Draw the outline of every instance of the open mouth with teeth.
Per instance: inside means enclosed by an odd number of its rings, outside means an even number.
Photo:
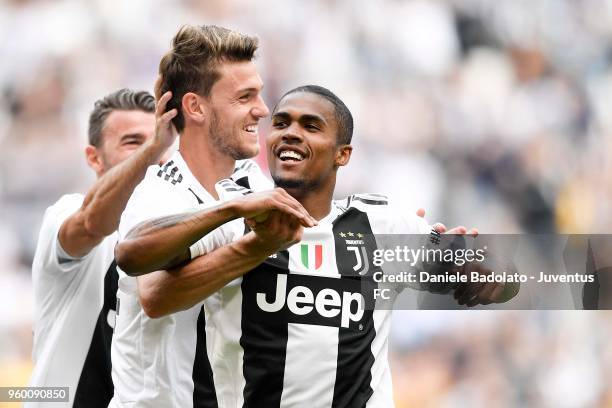
[[[244,127],[244,129],[246,132],[253,133],[257,133],[258,127],[255,123],[254,125],[248,125]]]
[[[281,161],[286,162],[300,162],[304,160],[305,156],[302,154],[294,150],[282,150],[278,155],[278,157]]]

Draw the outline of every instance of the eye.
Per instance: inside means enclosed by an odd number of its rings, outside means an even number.
[[[308,124],[307,124],[303,127],[306,129],[313,132],[317,131],[320,129],[315,125],[310,123]]]
[[[282,121],[276,121],[273,123],[273,127],[277,129],[281,129],[286,127],[287,126],[286,122]]]
[[[125,146],[139,146],[144,142],[141,139],[132,137],[133,138],[128,138],[124,140],[123,140],[121,144]]]
[[[252,94],[248,93],[246,94],[245,94],[239,97],[239,100],[243,102],[247,102],[250,99],[251,95]]]

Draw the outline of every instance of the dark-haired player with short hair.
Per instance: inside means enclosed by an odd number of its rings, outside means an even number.
[[[281,98],[272,115],[272,130],[267,139],[268,162],[274,182],[302,204],[319,225],[303,229],[300,242],[286,248],[271,246],[238,254],[226,250],[246,233],[234,221],[238,216],[232,209],[251,193],[229,180],[219,183],[220,188],[237,196],[215,208],[183,213],[153,220],[137,227],[119,247],[126,246],[139,252],[132,267],[143,273],[152,270],[151,261],[161,262],[161,253],[181,253],[196,245],[200,250],[191,252],[193,260],[183,267],[195,270],[189,290],[205,299],[207,315],[211,317],[207,331],[213,334],[209,351],[220,407],[393,407],[390,369],[386,357],[391,314],[390,307],[373,307],[373,291],[378,287],[372,276],[375,269],[364,266],[378,245],[376,234],[430,234],[431,228],[422,218],[393,207],[383,195],[357,194],[340,201],[332,201],[338,168],[348,164],[351,155],[352,115],[342,101],[327,89],[310,85],[291,90]],[[474,304],[506,300],[509,296],[503,285],[468,287],[437,287],[415,284],[414,288],[439,291],[454,290]],[[273,241],[284,221],[271,211],[267,218],[245,217],[251,232],[265,241]],[[250,267],[239,259],[259,257],[264,261]],[[242,276],[240,280],[219,289],[218,281],[226,281]],[[212,261],[221,250],[227,254],[223,262]],[[179,290],[165,296],[184,299]],[[219,214],[225,214],[227,223],[214,230],[222,221]],[[393,286],[391,292],[394,297],[401,288]],[[183,302],[180,307],[188,307],[189,302]]]
[[[174,136],[169,134],[155,134],[155,100],[150,93],[121,89],[97,101],[89,119],[89,143],[85,150],[87,163],[96,172],[97,180],[86,194],[67,194],[45,211],[32,268],[35,304],[34,342],[33,351],[34,367],[30,386],[69,386],[69,402],[53,406],[80,407],[106,407],[113,394],[111,375],[110,345],[115,321],[115,299],[118,279],[113,252],[117,237],[116,232],[122,212],[134,188],[142,179],[148,166],[159,162],[174,140]],[[162,121],[170,121],[177,111],[165,113]],[[40,403],[31,402],[28,407],[38,407]]]

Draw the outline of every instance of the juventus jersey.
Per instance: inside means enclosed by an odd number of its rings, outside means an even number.
[[[84,196],[79,194],[64,195],[57,203],[47,209],[42,224],[32,269],[35,303],[35,314],[33,356],[34,367],[29,386],[69,386],[69,402],[53,404],[58,407],[106,407],[112,396],[110,345],[115,319],[115,294],[117,290],[117,274],[113,251],[117,238],[116,233],[107,237],[82,258],[72,258],[61,248],[58,237],[59,229],[66,219],[81,207]],[[26,407],[44,406],[42,403],[29,402]]]
[[[213,379],[207,354],[206,322],[201,303],[189,309],[156,319],[149,318],[144,312],[139,300],[136,278],[127,275],[119,269],[119,281],[117,295],[117,316],[112,348],[112,376],[116,387],[110,407],[217,407]],[[195,178],[181,156],[178,151],[164,166],[151,166],[131,197],[122,216],[119,228],[120,239],[124,239],[129,231],[139,223],[151,219],[192,210],[218,203]],[[242,182],[270,187],[270,183],[263,175],[256,164],[250,160],[238,163],[234,176]],[[219,247],[220,243],[214,238],[221,235],[216,231],[210,234],[211,244]],[[233,228],[234,223],[227,223],[223,229]],[[244,228],[241,220],[239,230]]]
[[[227,286],[205,300],[207,321],[210,327],[211,359],[219,407],[388,407],[393,406],[391,378],[387,357],[391,312],[389,307],[375,307],[373,292],[377,286],[365,264],[377,245],[374,234],[428,234],[431,227],[421,218],[391,211],[384,197],[372,195],[355,195],[342,202],[334,202],[331,213],[314,228],[305,229],[301,242],[268,258],[266,262],[244,275],[239,282]]]

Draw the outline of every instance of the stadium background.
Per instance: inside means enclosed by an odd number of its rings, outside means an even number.
[[[607,158],[612,139],[612,120],[608,101],[612,99],[612,0],[567,1],[555,0],[274,1],[48,0],[3,0],[0,4],[0,270],[0,386],[25,385],[30,371],[32,304],[30,266],[43,210],[66,192],[84,192],[95,178],[85,164],[86,120],[95,99],[121,86],[151,90],[160,57],[169,47],[171,38],[182,23],[214,23],[258,35],[261,46],[257,62],[265,85],[265,100],[270,106],[290,87],[313,82],[330,88],[345,100],[355,116],[354,156],[349,167],[340,171],[338,195],[364,191],[389,193],[410,211],[424,206],[430,220],[480,227],[481,232],[609,232],[612,226],[612,162]],[[612,406],[612,316],[609,312],[407,311],[395,313],[391,360],[398,407],[447,406],[542,406],[567,407]]]

